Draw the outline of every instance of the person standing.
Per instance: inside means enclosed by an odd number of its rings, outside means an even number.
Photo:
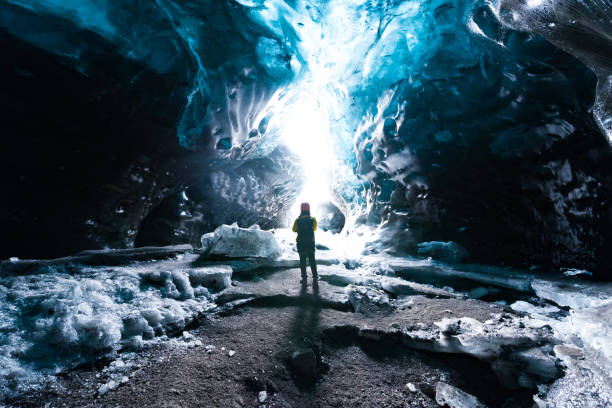
[[[313,286],[318,286],[318,277],[315,256],[315,243],[314,232],[317,228],[317,222],[316,218],[310,215],[310,207],[309,203],[305,202],[300,205],[301,214],[294,222],[292,230],[293,232],[297,232],[297,236],[296,240],[297,244],[297,248],[300,260],[301,278],[301,285],[307,285],[306,260],[309,262],[313,279]]]

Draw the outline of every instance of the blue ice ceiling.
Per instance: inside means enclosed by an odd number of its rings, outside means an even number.
[[[1,9],[0,19],[2,26],[26,41],[62,56],[86,75],[95,75],[96,67],[88,60],[95,52],[83,34],[90,31],[109,42],[125,57],[140,61],[159,73],[177,72],[192,84],[191,92],[185,96],[185,108],[177,128],[179,140],[186,147],[196,147],[208,132],[230,138],[232,146],[239,146],[250,136],[260,135],[262,114],[274,92],[302,86],[295,94],[309,91],[333,100],[332,131],[343,157],[355,138],[355,126],[371,126],[380,108],[399,112],[407,92],[423,92],[425,82],[457,78],[466,67],[480,66],[483,83],[492,82],[494,59],[512,56],[513,49],[501,20],[530,30],[529,20],[549,12],[548,30],[556,26],[550,8],[562,8],[554,2],[535,0],[517,4],[512,2],[462,1],[339,0],[335,1],[296,0],[157,1],[67,0],[3,0],[8,6]],[[603,129],[610,125],[603,98],[594,110]],[[607,2],[594,2],[591,8],[580,2],[584,10],[605,15]],[[605,93],[606,69],[600,70],[600,90]],[[291,95],[280,99],[276,105],[290,104]],[[450,86],[452,93],[466,92],[458,86]],[[604,24],[594,30],[610,30]],[[560,13],[571,19],[564,7]],[[273,114],[283,109],[278,105]],[[401,113],[394,120],[402,121]]]
[[[491,82],[489,70],[494,59],[512,54],[512,44],[508,44],[507,29],[502,26],[500,12],[510,15],[505,22],[530,30],[525,18],[540,15],[552,7],[563,7],[549,1],[531,0],[520,6],[507,2],[446,0],[418,1],[390,0],[347,0],[325,1],[307,0],[147,1],[79,0],[3,0],[9,5],[1,10],[0,19],[2,26],[26,41],[63,56],[86,75],[95,75],[96,68],[88,60],[92,51],[82,32],[92,32],[108,41],[125,57],[143,62],[147,66],[160,73],[177,72],[192,84],[192,91],[185,96],[185,108],[177,128],[180,143],[194,148],[207,131],[231,138],[231,146],[238,146],[261,129],[261,116],[274,91],[308,83],[301,92],[323,93],[322,98],[334,98],[333,134],[345,156],[354,136],[355,127],[377,116],[379,107],[399,113],[406,91],[422,92],[425,83],[444,79],[451,80],[467,67],[479,66],[483,82]],[[605,129],[610,120],[604,108],[596,109],[597,119]],[[607,2],[593,2],[594,12],[606,13]],[[556,26],[551,16],[548,29]],[[450,88],[455,94],[460,91],[456,85]],[[605,25],[595,28],[609,30]],[[604,92],[606,84],[599,84]]]

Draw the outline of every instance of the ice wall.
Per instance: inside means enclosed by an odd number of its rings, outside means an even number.
[[[389,242],[394,251],[416,253],[419,242],[457,242],[482,261],[599,267],[612,222],[609,205],[610,151],[605,135],[609,134],[608,2],[563,3],[550,1],[398,0],[224,0],[129,2],[112,1],[4,0],[0,9],[0,27],[11,36],[51,54],[66,67],[104,85],[130,88],[145,73],[152,73],[168,81],[160,100],[168,100],[176,116],[170,126],[181,146],[197,153],[206,164],[195,179],[182,175],[169,186],[144,194],[146,204],[121,232],[128,235],[123,244],[131,246],[150,210],[188,185],[210,188],[219,180],[234,180],[259,190],[254,196],[266,195],[267,170],[258,165],[286,147],[295,166],[276,165],[280,205],[262,209],[250,201],[233,209],[228,217],[244,213],[250,224],[258,211],[267,219],[278,220],[300,193],[290,177],[298,173],[303,195],[336,205],[345,213],[347,229],[359,222],[385,226],[392,237]],[[140,67],[111,79],[104,63],[112,56]],[[241,192],[224,187],[205,196],[207,201],[221,202]],[[153,92],[158,86],[148,83],[139,93]],[[135,205],[117,207],[130,214]],[[165,176],[157,173],[152,181],[156,183]],[[106,227],[108,223],[94,218],[93,222]]]

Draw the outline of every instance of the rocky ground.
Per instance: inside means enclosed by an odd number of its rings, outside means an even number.
[[[423,293],[389,298],[386,293],[372,289],[351,290],[351,286],[339,282],[335,267],[322,267],[319,289],[299,286],[299,269],[263,270],[235,281],[217,301],[224,304],[217,313],[195,324],[179,337],[151,345],[137,353],[126,353],[114,362],[107,361],[65,372],[52,387],[8,403],[18,406],[154,406],[167,407],[182,406],[238,407],[247,406],[290,407],[354,407],[358,406],[421,407],[438,406],[436,399],[451,406],[479,406],[476,399],[489,406],[521,407],[533,405],[532,390],[503,386],[514,381],[516,356],[511,349],[534,350],[547,340],[546,334],[519,327],[520,317],[507,307],[472,299]],[[494,332],[500,325],[509,330],[524,330],[521,336]],[[482,349],[480,340],[487,342],[487,350]],[[487,330],[473,330],[478,323]],[[501,370],[493,361],[503,362]],[[471,400],[473,405],[458,405]],[[449,396],[445,389],[456,391]]]
[[[185,247],[150,248],[84,252],[68,258],[45,261],[11,260],[0,263],[0,377],[1,405],[35,407],[83,406],[332,407],[378,406],[521,407],[607,407],[612,399],[609,359],[612,353],[609,340],[612,285],[579,277],[587,272],[569,269],[559,276],[476,264],[458,264],[373,254],[350,258],[323,246],[318,252],[319,282],[301,286],[297,257],[289,245],[263,245],[275,252],[274,256],[260,257],[247,253],[240,257],[214,256]],[[285,242],[282,234],[230,227],[245,239],[212,236],[211,244],[231,248],[254,237]]]

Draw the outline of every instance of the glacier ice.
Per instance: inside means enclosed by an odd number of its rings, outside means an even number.
[[[418,249],[417,253],[422,256],[429,257],[440,260],[452,262],[460,262],[464,260],[468,257],[467,251],[460,245],[454,242],[443,242],[434,241],[430,242],[423,242],[418,244]]]
[[[354,309],[358,313],[366,314],[387,313],[392,312],[392,307],[389,301],[389,297],[384,291],[369,287],[351,284],[347,286],[345,290],[348,296],[348,298]]]
[[[436,394],[435,395],[436,402],[441,406],[447,406],[451,408],[481,408],[485,407],[476,397],[465,392],[451,385],[441,382],[437,382],[435,390]]]
[[[222,225],[216,228],[214,232],[205,234],[201,238],[203,253],[208,256],[224,256],[230,258],[242,258],[246,257],[261,258],[275,258],[281,255],[282,251],[273,233],[274,232],[261,230],[256,224],[248,228],[240,228],[235,222],[232,226]]]
[[[565,146],[559,154],[569,154],[571,142],[589,134],[589,112],[610,138],[610,68],[603,57],[609,48],[608,1],[561,2],[549,1],[419,1],[345,0],[329,2],[311,0],[157,1],[143,5],[113,1],[7,0],[0,7],[0,24],[4,31],[51,53],[93,81],[102,74],[97,60],[109,50],[169,78],[181,78],[188,83],[176,129],[180,144],[193,149],[215,147],[217,157],[232,160],[230,168],[268,156],[281,142],[306,148],[315,138],[325,155],[314,156],[314,168],[329,158],[338,161],[330,185],[347,216],[347,227],[355,234],[357,221],[391,227],[387,232],[393,242],[371,242],[369,257],[354,256],[367,250],[346,235],[332,239],[321,233],[321,242],[346,240],[344,247],[321,253],[326,262],[343,263],[355,272],[341,272],[330,278],[337,282],[366,285],[368,272],[389,277],[372,279],[384,290],[402,297],[422,292],[430,296],[484,298],[512,291],[513,296],[537,296],[561,307],[517,301],[511,307],[551,326],[561,338],[583,351],[584,362],[567,357],[568,377],[552,386],[549,398],[568,395],[561,385],[581,384],[578,369],[591,374],[600,368],[608,377],[612,351],[610,344],[610,287],[583,283],[542,279],[515,270],[409,259],[391,259],[383,253],[392,246],[453,263],[466,255],[449,241],[471,236],[488,245],[492,239],[474,218],[448,216],[454,210],[437,193],[433,182],[446,178],[459,151],[482,170],[498,172],[486,159],[525,161],[527,169],[519,176],[497,173],[504,188],[511,179],[520,180],[519,196],[543,198],[527,205],[529,216],[552,228],[532,233],[538,238],[552,236],[557,249],[551,257],[544,242],[544,257],[558,263],[570,251],[574,262],[593,256],[587,241],[600,230],[572,226],[579,220],[598,222],[607,210],[582,206],[584,201],[600,202],[602,179],[593,178],[576,159],[558,158],[537,165],[541,180],[532,175],[531,155],[543,158],[552,147]],[[25,273],[24,263],[15,258],[13,272],[3,274],[0,289],[1,376],[9,387],[22,375],[42,369],[51,372],[123,347],[138,348],[154,336],[176,333],[213,306],[216,293],[230,286],[232,268],[163,266],[73,267],[50,264],[43,270]],[[294,265],[293,237],[254,229],[223,226],[200,241],[208,256],[264,258],[277,267]],[[260,195],[249,196],[245,191],[267,192],[287,188],[285,182],[264,187],[249,170],[235,180],[226,168],[212,173],[211,184],[227,203],[248,204],[266,199]],[[466,332],[486,332],[487,326],[465,320],[442,323],[445,349],[469,350],[489,356]],[[517,31],[538,33],[584,61],[597,75],[596,101],[591,111],[589,92],[579,90],[588,74],[538,37]],[[451,201],[456,206],[476,200],[475,213],[501,199],[496,189],[480,188],[464,192],[460,184]],[[352,287],[348,290],[356,309],[387,308],[388,295],[379,289]],[[541,376],[552,376],[554,364],[545,350],[516,357],[533,363],[529,370]],[[419,236],[418,226],[430,222],[447,230],[445,236]],[[329,135],[304,130],[317,119]],[[552,220],[534,204],[542,201],[556,212]],[[247,269],[264,263],[239,260],[232,264]],[[274,202],[269,213],[278,213],[289,204]],[[610,389],[593,381],[602,396]],[[530,242],[513,223],[518,239]],[[134,182],[141,184],[143,176],[132,174]],[[325,140],[339,148],[325,150]],[[517,204],[513,194],[507,203]]]
[[[607,45],[606,28],[599,22],[608,2],[585,2],[575,9],[549,0],[527,8],[523,1],[449,1],[317,0],[273,1],[161,0],[144,4],[109,1],[5,0],[0,11],[0,27],[13,37],[53,54],[57,60],[92,80],[109,81],[98,62],[111,54],[120,61],[128,60],[144,72],[152,71],[172,83],[180,78],[182,88],[172,88],[172,105],[179,112],[175,126],[180,144],[215,160],[210,185],[222,187],[210,194],[225,205],[256,207],[260,194],[245,194],[247,189],[265,194],[276,192],[285,199],[267,207],[277,225],[295,197],[287,180],[262,185],[263,168],[235,178],[230,174],[248,160],[266,159],[282,144],[300,153],[306,186],[330,195],[347,217],[347,229],[362,221],[372,225],[388,222],[398,248],[415,255],[419,242],[458,242],[474,256],[483,251],[515,259],[510,249],[487,242],[476,220],[493,201],[508,198],[504,205],[517,201],[503,195],[508,182],[524,196],[540,198],[525,204],[525,212],[541,201],[553,201],[556,214],[552,223],[536,210],[512,223],[500,219],[500,235],[514,232],[515,243],[555,245],[554,262],[583,259],[593,244],[590,240],[604,209],[583,208],[581,199],[570,199],[565,185],[594,198],[603,192],[604,180],[587,178],[595,171],[582,163],[584,155],[565,157],[574,142],[594,143],[590,106],[596,80],[586,67],[532,33],[538,33],[585,61],[599,77],[598,99],[593,110],[603,130],[608,129],[608,69],[590,43],[577,40],[590,34]],[[470,180],[490,169],[489,159],[499,159],[491,186],[464,191]],[[541,225],[553,225],[554,234],[535,233],[524,239],[519,229],[529,230],[534,219]],[[562,167],[546,169],[549,164],[532,158],[552,149]],[[514,179],[515,169],[506,160],[528,158],[529,162]],[[573,27],[587,27],[591,21],[596,30],[578,34]],[[131,210],[119,204],[112,209],[125,217]],[[136,72],[124,79],[126,88],[141,75]],[[548,181],[548,171],[558,172],[558,183]],[[132,173],[134,182],[142,183],[144,175]],[[537,160],[539,172],[528,171]],[[232,221],[214,219],[213,226]],[[466,205],[475,199],[480,205]]]
[[[53,374],[106,354],[111,355],[116,351],[140,348],[145,340],[158,336],[179,334],[187,325],[214,307],[215,294],[230,286],[232,270],[229,266],[218,265],[192,268],[188,261],[197,259],[194,254],[182,260],[136,262],[128,266],[104,267],[73,266],[35,269],[26,274],[3,276],[0,282],[0,332],[2,339],[0,346],[0,385],[0,394],[7,395],[32,382],[31,386],[45,378],[44,374]]]
[[[608,406],[612,400],[612,344],[609,340],[612,329],[608,316],[612,311],[612,286],[608,283],[600,283],[577,279],[571,277],[550,279],[535,278],[531,284],[538,297],[553,302],[560,307],[570,308],[568,313],[560,313],[558,307],[551,305],[537,305],[519,300],[511,305],[513,309],[529,313],[532,319],[530,325],[546,325],[552,328],[556,336],[563,344],[555,346],[555,353],[563,363],[565,375],[546,388],[545,395],[536,398],[544,404],[559,407],[586,406]],[[546,370],[545,365],[540,368]]]

